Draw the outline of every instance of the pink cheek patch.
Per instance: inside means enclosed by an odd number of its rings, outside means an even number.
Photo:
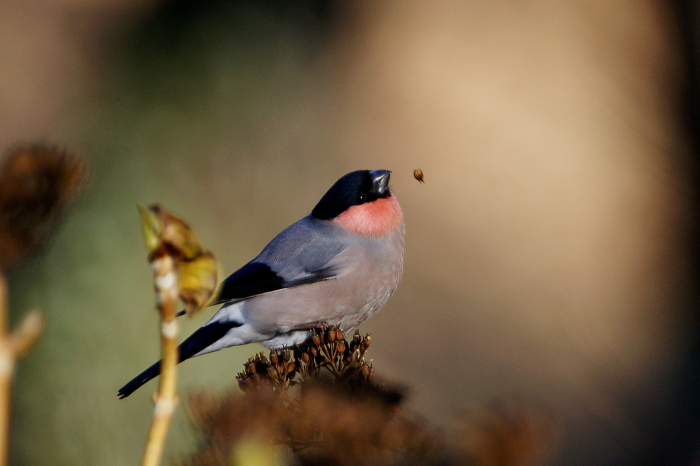
[[[381,198],[371,202],[356,206],[351,207],[337,217],[334,221],[347,230],[365,236],[381,236],[387,234],[399,225],[402,219],[402,212],[398,202],[395,197],[392,195],[387,198]]]

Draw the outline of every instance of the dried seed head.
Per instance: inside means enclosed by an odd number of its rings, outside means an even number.
[[[318,350],[315,348],[310,348],[310,352],[313,358],[316,358],[318,355]]]
[[[354,362],[358,362],[361,360],[362,356],[359,349],[356,349],[352,354],[352,359]]]
[[[352,347],[354,347],[360,345],[362,341],[362,338],[357,330],[356,330],[353,336],[352,343]]]
[[[45,244],[56,223],[67,206],[75,197],[85,178],[85,167],[81,160],[59,147],[40,144],[16,146],[0,156],[0,265],[6,267],[17,262],[37,247]]]
[[[363,378],[366,380],[368,380],[370,376],[370,371],[371,373],[370,367],[366,365],[363,365],[361,369],[361,373]]]
[[[327,340],[332,343],[335,342],[336,338],[336,334],[335,330],[329,330],[327,334]]]
[[[317,335],[313,335],[312,340],[314,345],[318,347],[321,345],[321,338],[320,336],[316,334]]]
[[[371,343],[371,339],[370,335],[367,335],[363,340],[361,345],[360,348],[361,353],[364,355],[368,348],[370,347]]]
[[[344,340],[342,338],[337,344],[337,350],[340,355],[344,354],[346,350],[346,344]]]
[[[295,363],[293,362],[289,362],[287,365],[287,372],[290,373],[294,372],[296,369]]]
[[[284,349],[282,353],[283,358],[284,362],[289,362],[291,358],[291,353],[289,349]]]
[[[247,379],[238,379],[239,383],[239,387],[242,391],[246,392],[250,390],[252,384],[251,380],[246,378]]]
[[[424,183],[424,174],[422,170],[420,169],[416,169],[413,171],[413,175],[415,179],[421,183]]]
[[[278,356],[276,350],[273,349],[270,353],[270,360],[271,364],[276,365],[278,364]]]
[[[301,360],[306,364],[308,364],[310,360],[309,354],[305,352],[301,354]]]

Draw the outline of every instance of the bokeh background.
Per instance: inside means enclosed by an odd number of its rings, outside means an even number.
[[[48,249],[10,272],[11,309],[14,321],[32,306],[44,309],[50,321],[39,347],[17,367],[13,408],[11,462],[18,465],[128,465],[139,461],[151,414],[153,383],[120,402],[115,390],[158,357],[157,318],[135,202],[159,203],[189,220],[229,274],[254,256],[279,230],[306,214],[338,176],[361,167],[393,169],[392,185],[404,208],[407,224],[405,277],[390,304],[361,328],[373,334],[372,355],[378,375],[410,387],[409,407],[448,431],[462,412],[502,400],[536,406],[559,431],[548,465],[700,465],[697,227],[697,8],[694,2],[643,0],[390,2],[274,1],[1,0],[0,15],[0,146],[39,140],[63,145],[87,159],[89,182]],[[244,360],[261,346],[228,349],[181,365],[179,391],[230,387]],[[196,440],[180,408],[169,436],[165,454],[172,459],[194,448]],[[212,312],[183,323],[183,335],[195,330]],[[412,179],[413,168],[425,171],[424,186]]]

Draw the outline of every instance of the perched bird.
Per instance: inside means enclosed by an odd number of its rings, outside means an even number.
[[[355,328],[384,305],[396,288],[402,276],[405,225],[399,203],[388,187],[390,170],[361,170],[346,174],[331,187],[308,215],[282,231],[252,260],[223,281],[218,297],[213,304],[224,304],[210,320],[179,345],[179,361],[233,346],[257,342],[271,348],[287,347],[304,342],[310,335],[309,329],[325,325],[338,325],[345,330]],[[118,391],[119,398],[124,398],[160,373],[159,361],[133,379]]]

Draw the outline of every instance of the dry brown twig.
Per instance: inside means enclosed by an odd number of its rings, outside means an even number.
[[[34,310],[25,315],[15,331],[9,334],[8,315],[8,290],[4,270],[17,263],[39,247],[43,245],[64,209],[75,197],[84,177],[84,168],[79,159],[54,146],[36,144],[14,147],[0,161],[0,466],[7,464],[8,452],[11,391],[12,379],[16,360],[26,355],[37,342],[44,328],[44,317],[40,311]]]
[[[166,254],[151,259],[151,266],[153,270],[156,293],[157,308],[161,319],[161,373],[158,390],[154,395],[155,407],[142,464],[147,465],[157,465],[160,459],[169,424],[177,401],[176,390],[177,341],[178,331],[176,317],[175,305],[178,293],[176,274],[173,258]]]
[[[218,284],[218,266],[213,255],[202,249],[198,239],[190,227],[179,218],[157,206],[145,207],[139,205],[145,242],[149,252],[149,261],[153,271],[156,296],[156,306],[160,316],[161,354],[161,370],[158,391],[154,393],[155,408],[142,462],[142,466],[155,466],[159,463],[171,418],[178,400],[176,393],[176,368],[178,361],[177,343],[178,329],[176,318],[176,305],[179,297],[184,303],[189,316],[193,315],[207,305],[214,295]]]
[[[26,355],[39,339],[44,326],[44,318],[41,312],[34,310],[25,315],[18,328],[12,334],[8,333],[7,317],[8,311],[8,302],[7,283],[4,275],[0,269],[0,456],[0,465],[6,465],[8,454],[11,389],[14,367],[16,360]]]

